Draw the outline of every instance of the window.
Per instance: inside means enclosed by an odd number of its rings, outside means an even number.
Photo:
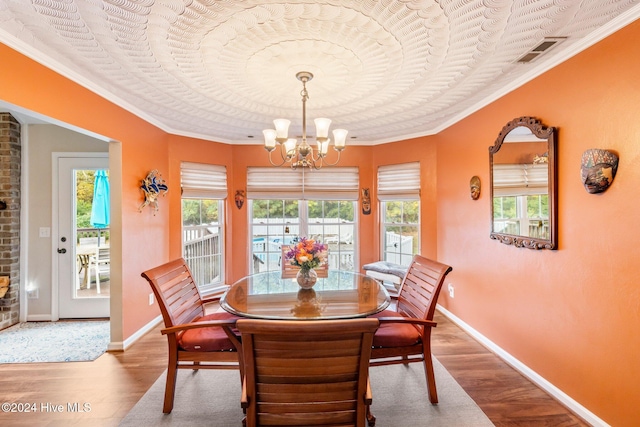
[[[296,237],[304,236],[321,241],[329,246],[329,267],[352,271],[357,264],[356,259],[356,204],[359,182],[357,168],[333,168],[315,171],[267,168],[249,168],[247,180],[247,197],[249,201],[251,220],[251,234],[252,272],[280,270],[281,246],[291,244]]]
[[[549,227],[548,198],[548,194],[534,194],[532,195],[504,196],[494,197],[493,201],[494,205],[494,231],[500,233],[527,236],[544,239],[549,239]]]
[[[499,233],[528,236],[538,238],[549,239],[549,207],[547,189],[548,164],[493,164],[494,192],[493,206],[494,210],[494,231]]]
[[[378,198],[380,202],[381,222],[381,236],[382,260],[408,266],[414,255],[419,252],[420,244],[420,164],[417,162],[405,164],[382,166],[378,170]]]
[[[214,292],[223,284],[224,274],[223,268],[224,264],[223,236],[224,224],[224,200],[227,195],[226,167],[222,166],[182,162],[181,167],[183,255],[192,272],[195,281],[202,292],[209,293]]]

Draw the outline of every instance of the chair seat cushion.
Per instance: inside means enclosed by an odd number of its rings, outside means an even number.
[[[409,346],[415,345],[419,343],[421,339],[420,334],[416,328],[412,324],[392,323],[382,323],[375,333],[373,340],[373,347],[380,347],[387,348]],[[403,316],[396,312],[391,310],[385,310],[372,316],[377,318],[386,317],[397,317],[402,318]]]
[[[380,273],[394,275],[402,279],[405,275],[408,269],[408,267],[393,263],[385,261],[379,261],[377,262],[371,263],[363,265],[363,269],[378,272]]]
[[[198,351],[207,352],[216,351],[235,350],[235,347],[229,339],[224,331],[222,327],[209,327],[207,328],[199,328],[187,330],[179,337],[178,342],[181,349],[188,351]],[[206,321],[234,319],[239,318],[232,314],[225,312],[217,312],[194,319],[192,323]]]

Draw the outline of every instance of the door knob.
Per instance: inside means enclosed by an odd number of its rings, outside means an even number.
[[[57,252],[61,254],[65,254],[66,253],[66,249],[64,248],[60,249],[58,249]]]

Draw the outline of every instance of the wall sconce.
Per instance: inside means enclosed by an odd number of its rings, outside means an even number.
[[[145,200],[139,208],[139,212],[142,212],[143,208],[148,205],[152,206],[154,210],[153,211],[154,216],[159,209],[158,202],[158,198],[162,193],[163,197],[168,191],[168,187],[158,171],[159,170],[152,170],[141,182],[140,188],[144,191]]]

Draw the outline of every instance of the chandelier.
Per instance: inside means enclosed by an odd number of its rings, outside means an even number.
[[[339,162],[341,152],[345,149],[347,130],[343,129],[333,129],[334,149],[338,154],[334,163],[328,163],[326,159],[330,142],[328,135],[331,120],[326,118],[315,118],[317,147],[315,151],[307,142],[306,128],[306,102],[309,98],[305,83],[313,79],[313,73],[303,71],[296,73],[296,78],[302,82],[303,88],[301,92],[302,102],[302,139],[300,143],[294,138],[288,138],[288,130],[291,120],[283,119],[274,119],[275,129],[263,129],[264,139],[264,148],[269,152],[269,160],[272,165],[278,167],[288,163],[292,169],[303,167],[318,169],[324,166],[334,166]],[[276,148],[277,143],[280,147],[280,154],[281,158],[279,163],[273,162],[272,153]]]

